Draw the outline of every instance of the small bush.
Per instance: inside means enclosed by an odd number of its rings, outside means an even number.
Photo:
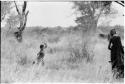
[[[55,53],[64,51],[65,50],[61,47],[52,47],[54,48],[49,48],[48,51],[48,53],[53,54]]]
[[[17,61],[17,62],[19,65],[23,65],[27,64],[28,58],[27,60],[27,56],[19,56],[19,57]]]
[[[57,43],[60,39],[58,36],[54,37],[56,36],[48,38],[48,42],[53,43]]]
[[[55,48],[50,48],[48,52],[49,53],[53,54],[53,53],[57,52],[55,50]]]
[[[79,61],[79,62],[83,60],[83,59],[87,61],[87,62],[91,62],[92,61],[94,56],[93,52],[94,51],[89,49],[90,47],[89,43],[86,42],[88,41],[84,42],[83,44],[75,44],[75,45],[74,47],[71,43],[69,46],[69,47],[70,57],[71,55],[70,61],[75,62]]]

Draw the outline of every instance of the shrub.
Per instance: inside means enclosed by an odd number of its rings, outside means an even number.
[[[60,37],[58,36],[53,36],[49,38],[48,37],[48,42],[53,43],[57,43],[60,39]]]
[[[83,59],[87,61],[87,62],[91,62],[92,61],[94,56],[93,51],[94,50],[89,49],[90,47],[89,42],[88,44],[86,40],[84,43],[80,44],[75,44],[74,46],[71,44],[70,43],[69,48],[70,56],[71,56],[69,61],[76,62],[78,62],[79,60],[79,62],[83,60]]]
[[[27,64],[27,60],[28,62],[27,56],[18,56],[17,63],[17,64],[22,65],[23,65]]]

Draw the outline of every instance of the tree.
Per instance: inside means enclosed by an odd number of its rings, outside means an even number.
[[[1,3],[1,22],[5,19],[6,15],[10,13],[11,7],[12,2],[10,1],[0,1]]]
[[[124,1],[114,1],[117,3],[124,7]]]
[[[79,15],[76,19],[77,20],[75,20],[79,27],[80,25],[83,29],[83,31],[87,30],[85,31],[87,32],[83,32],[83,36],[84,38],[82,40],[82,44],[84,45],[89,49],[85,49],[85,48],[83,45],[83,49],[84,49],[88,52],[89,52],[90,55],[87,57],[92,58],[91,56],[93,56],[92,52],[93,52],[95,45],[96,41],[96,37],[93,36],[96,34],[98,19],[99,21],[100,16],[104,14],[105,15],[110,13],[111,11],[110,12],[111,1],[74,1],[76,2],[72,2],[74,3],[74,7],[72,8],[76,9],[76,13],[80,14]]]
[[[17,15],[19,19],[19,24],[18,31],[14,33],[15,35],[15,36],[20,43],[22,40],[22,34],[26,26],[27,20],[27,18],[29,11],[26,11],[27,3],[25,0],[22,7],[22,11],[19,11],[19,7],[17,5],[15,1],[14,2],[16,9],[17,12],[19,14]]]
[[[112,2],[110,1],[75,1],[74,3],[74,7],[72,8],[75,8],[78,14],[79,12],[80,16],[75,19],[77,20],[75,20],[77,24],[83,27],[84,28],[86,28],[87,33],[90,34],[95,33],[97,26],[98,21],[101,15],[104,14],[109,14],[110,12],[110,7]]]
[[[15,1],[14,2],[10,1],[1,1],[1,23],[3,19],[4,20],[6,15],[8,14],[8,16],[6,20],[6,26],[9,27],[9,31],[11,28],[15,28],[16,27],[18,29],[17,32],[14,33],[15,37],[16,37],[17,41],[21,42],[22,40],[22,34],[26,26],[27,20],[27,18],[29,11],[26,11],[27,6],[27,2],[25,1],[24,0],[22,7],[21,5],[22,10],[19,10],[19,7]],[[15,12],[12,11],[10,10],[14,8],[16,8],[17,15],[13,13]]]

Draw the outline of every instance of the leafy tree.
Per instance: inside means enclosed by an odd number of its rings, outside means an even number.
[[[15,37],[16,37],[17,41],[21,42],[22,40],[22,34],[26,26],[27,20],[27,18],[29,11],[26,10],[27,6],[27,2],[25,1],[24,1],[22,6],[21,9],[19,7],[15,1],[14,2],[12,1],[1,1],[1,23],[3,19],[4,20],[6,15],[8,14],[8,17],[6,21],[7,24],[6,25],[9,29],[10,31],[11,28],[15,28],[15,26],[18,30],[18,31],[14,33]],[[15,14],[13,13],[15,12],[10,10],[14,8],[16,8],[16,10],[17,14]]]
[[[27,2],[25,1],[23,2],[23,6],[22,4],[20,8],[18,4],[17,6],[17,2],[13,1],[15,2],[10,2],[14,4],[12,4],[13,8],[12,6],[13,10],[14,10],[18,13],[16,14],[13,12],[15,11],[8,10],[11,11],[11,12],[8,17],[6,21],[6,25],[8,29],[9,27],[9,31],[11,28],[17,28],[17,30],[14,34],[18,42],[21,42],[22,40],[22,34],[26,26],[27,20],[27,18],[29,11],[26,10],[27,6]],[[4,7],[7,9],[5,6]]]
[[[75,20],[77,24],[85,28],[86,28],[87,32],[88,30],[90,34],[91,33],[93,32],[94,33],[95,30],[96,32],[97,24],[99,19],[102,14],[109,14],[110,12],[111,1],[78,1],[74,2],[74,7],[72,8],[75,8],[78,14],[79,12],[80,16],[75,19],[77,20]],[[91,30],[92,32],[90,32]]]
[[[111,10],[111,5],[112,1],[74,1],[76,2],[72,2],[74,3],[74,7],[72,8],[76,9],[76,11],[80,16],[75,19],[77,20],[75,20],[79,27],[80,26],[84,28],[89,32],[87,33],[95,33],[97,26],[98,21],[101,15],[108,15],[114,12],[112,11]],[[119,4],[124,7],[124,1],[113,1]]]
[[[110,1],[74,1],[76,2],[72,2],[74,3],[74,7],[72,8],[76,9],[76,13],[80,15],[75,19],[77,20],[75,20],[79,27],[80,25],[83,29],[84,32],[85,30],[87,31],[83,33],[83,37],[84,37],[82,41],[83,42],[82,44],[87,46],[88,48],[89,50],[87,50],[88,53],[90,49],[91,52],[93,52],[94,48],[94,45],[96,41],[96,37],[93,36],[96,34],[97,24],[100,17],[100,16],[104,14],[105,15],[110,13],[110,7],[112,2]],[[92,56],[91,54],[90,57]]]

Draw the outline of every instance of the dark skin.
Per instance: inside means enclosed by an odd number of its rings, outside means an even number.
[[[42,44],[40,47],[40,52],[36,55],[38,56],[37,59],[37,63],[41,62],[39,61],[42,60],[43,65],[44,63],[43,59],[44,57],[44,50],[43,52],[44,48],[43,50],[44,46]]]
[[[47,48],[47,44],[45,42],[43,46],[43,44],[40,45],[40,51],[37,55],[37,63],[38,65],[41,60],[43,65],[44,65],[44,59],[43,61],[44,55],[44,49]],[[35,64],[35,61],[32,63]]]
[[[108,49],[111,50],[111,39],[109,42]]]

